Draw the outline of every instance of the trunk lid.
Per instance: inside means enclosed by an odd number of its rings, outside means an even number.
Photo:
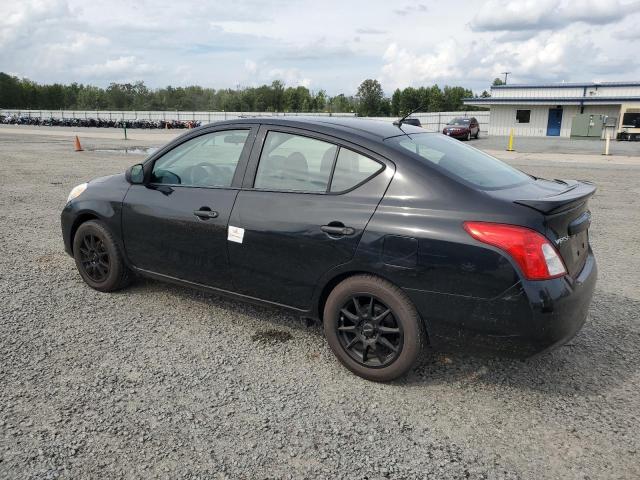
[[[575,278],[583,268],[588,254],[589,246],[589,229],[591,221],[591,214],[588,208],[589,198],[594,194],[596,187],[590,182],[570,180],[551,180],[537,179],[523,186],[496,192],[496,196],[533,209],[543,214],[547,230],[545,234],[552,242],[561,256],[570,275]]]

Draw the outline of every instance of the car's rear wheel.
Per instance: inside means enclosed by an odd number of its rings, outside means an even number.
[[[366,379],[376,381],[390,381],[403,375],[412,367],[419,356],[425,341],[424,326],[415,308],[405,293],[396,286],[385,280],[371,275],[359,275],[348,278],[336,286],[327,299],[324,310],[324,327],[325,335],[332,350],[343,365],[356,374]]]
[[[103,292],[115,291],[128,285],[130,281],[130,273],[124,262],[122,253],[112,234],[102,222],[95,220],[91,220],[79,225],[73,240],[73,252],[77,268],[82,278],[90,287]]]

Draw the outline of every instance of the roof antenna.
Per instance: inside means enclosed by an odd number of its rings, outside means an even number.
[[[418,111],[422,108],[422,105],[419,105],[418,107],[412,110],[400,119],[396,121],[393,122],[393,125],[397,126],[401,126],[402,124],[409,116]]]

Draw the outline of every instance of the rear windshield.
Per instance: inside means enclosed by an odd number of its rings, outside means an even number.
[[[447,123],[447,125],[466,125],[470,124],[470,119],[464,118],[455,118]]]
[[[528,175],[506,164],[495,158],[461,142],[441,134],[425,133],[393,137],[386,140],[418,155],[414,158],[436,165],[452,176],[462,180],[482,189],[498,189],[511,187],[532,180]]]

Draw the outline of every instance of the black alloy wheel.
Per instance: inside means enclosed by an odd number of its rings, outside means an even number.
[[[381,382],[393,380],[406,374],[416,362],[427,340],[424,323],[406,293],[397,286],[379,277],[367,273],[346,278],[332,289],[325,303],[323,311],[323,326],[326,339],[332,351],[343,365],[356,374],[366,379]]]
[[[87,233],[82,238],[79,248],[79,255],[81,264],[85,274],[92,280],[97,283],[101,283],[105,281],[109,275],[110,269],[110,257],[104,241],[96,235],[92,233]]]
[[[372,295],[353,295],[343,306],[340,310],[340,317],[337,326],[337,333],[341,345],[350,357],[360,364],[369,368],[378,368],[388,366],[396,360],[402,350],[403,338],[403,331],[401,326],[396,320],[391,309],[377,298]]]
[[[80,275],[87,285],[99,291],[106,292],[114,291],[127,286],[131,277],[130,272],[124,262],[124,258],[119,245],[110,231],[105,224],[97,220],[90,220],[80,225],[75,233],[72,243],[75,262]]]

